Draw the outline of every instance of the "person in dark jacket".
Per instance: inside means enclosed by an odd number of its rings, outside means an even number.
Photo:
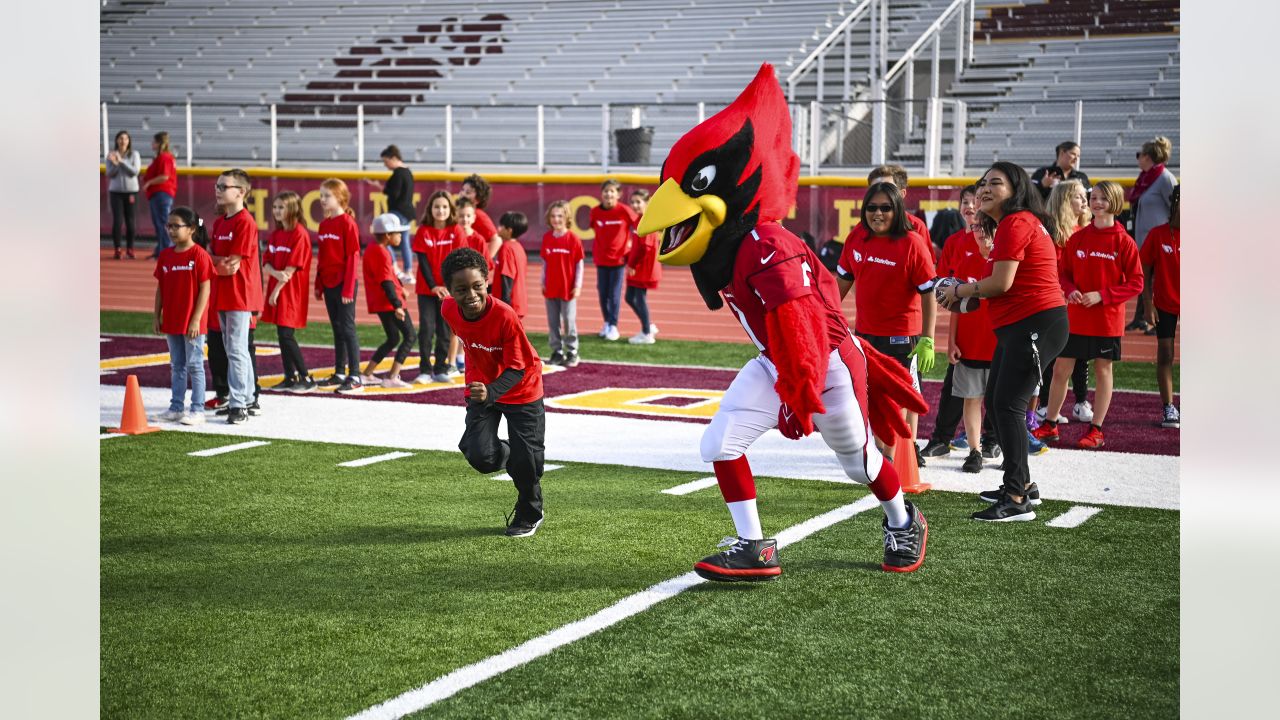
[[[1087,193],[1091,186],[1090,180],[1086,174],[1078,170],[1081,153],[1080,145],[1072,141],[1065,141],[1056,146],[1056,161],[1052,164],[1038,169],[1031,175],[1031,180],[1039,190],[1042,200],[1047,201],[1054,185],[1063,180],[1075,179],[1081,181]]]

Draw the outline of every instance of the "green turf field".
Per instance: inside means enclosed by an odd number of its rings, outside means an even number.
[[[456,453],[429,452],[361,468],[337,468],[336,463],[385,453],[379,448],[274,440],[267,446],[201,459],[185,453],[237,442],[244,438],[168,432],[106,440],[101,443],[101,703],[103,717],[343,717],[588,615],[655,583],[686,573],[732,527],[715,488],[677,497],[658,492],[702,475],[573,463],[544,477],[547,522],[534,538],[511,540],[499,534],[515,497],[512,485],[474,473]],[[1178,512],[1109,507],[1077,529],[1056,529],[1039,522],[992,527],[966,520],[978,504],[969,496],[932,492],[919,499],[932,527],[928,559],[920,572],[903,576],[880,572],[880,512],[875,509],[828,528],[780,552],[786,574],[777,582],[758,586],[699,586],[619,624],[430,707],[423,717],[1169,717],[1178,714]],[[862,488],[828,483],[761,479],[760,508],[770,534],[865,496]],[[1039,511],[1049,519],[1070,503],[1046,501]]]
[[[720,343],[672,340],[663,340],[650,346],[633,346],[623,342],[608,342],[591,334],[580,336],[581,357],[592,360],[692,365],[705,367],[738,368],[757,353],[752,345],[745,343]],[[1157,391],[1154,363],[1122,362],[1114,363],[1115,389]],[[148,313],[115,311],[100,311],[101,331],[111,333],[152,334],[152,315]],[[326,323],[313,323],[295,334],[301,344],[332,345],[332,330]],[[380,326],[356,325],[362,348],[375,348],[386,339]],[[946,375],[946,357],[939,352],[934,369],[925,377],[940,380]],[[536,348],[547,348],[546,333],[530,333],[529,337]],[[1178,392],[1180,373],[1179,364],[1174,364],[1174,388]],[[275,343],[274,330],[262,336],[263,342]]]

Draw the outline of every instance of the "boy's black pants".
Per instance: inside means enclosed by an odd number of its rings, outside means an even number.
[[[518,491],[517,514],[540,519],[542,515],[542,496],[540,483],[544,462],[545,411],[543,400],[539,399],[530,403],[514,404],[469,402],[466,409],[465,428],[459,448],[473,468],[484,474],[494,473],[504,469],[510,474]],[[506,417],[510,441],[500,439],[497,435],[499,420]]]

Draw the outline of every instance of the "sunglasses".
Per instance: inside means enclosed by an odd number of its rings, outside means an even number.
[[[888,214],[894,212],[894,206],[890,204],[874,205],[876,204],[869,204],[864,206],[865,211],[869,214],[877,212]]]
[[[169,230],[175,230],[191,226],[184,224],[180,224],[168,223],[165,227]]]
[[[233,185],[229,185],[221,183],[215,184],[215,189],[220,192],[224,192],[229,189],[239,189],[244,190],[243,186]]]

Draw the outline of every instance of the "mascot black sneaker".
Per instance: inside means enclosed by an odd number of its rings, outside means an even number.
[[[882,569],[891,572],[912,572],[921,566],[925,557],[928,533],[927,521],[919,510],[909,500],[905,504],[910,523],[905,529],[892,529],[888,526],[887,517],[882,523],[885,548]]]
[[[776,579],[782,572],[777,553],[777,543],[775,539],[749,540],[739,537],[725,539],[717,546],[725,549],[700,561],[694,565],[694,571],[700,576],[708,580],[724,582],[751,581],[763,581]]]

